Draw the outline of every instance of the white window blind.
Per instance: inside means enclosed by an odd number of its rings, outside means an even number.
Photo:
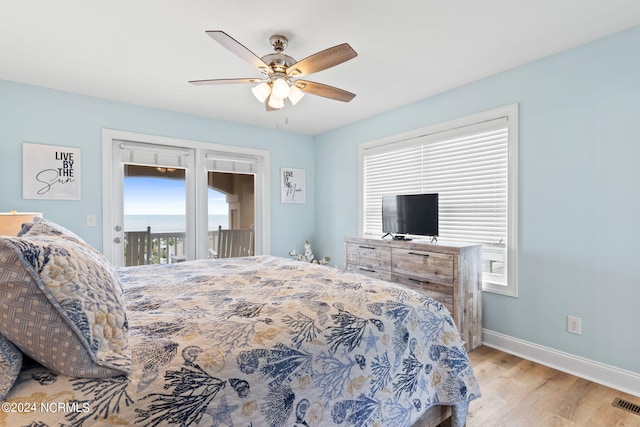
[[[257,157],[248,155],[246,156],[238,154],[239,155],[231,155],[227,153],[208,152],[206,155],[206,166],[207,170],[212,171],[231,173],[250,174],[254,174],[258,173],[259,161]]]
[[[176,149],[168,147],[138,143],[122,142],[120,145],[121,160],[126,163],[131,164],[147,166],[174,168],[183,169],[187,168],[190,151],[185,149]]]
[[[364,212],[364,234],[382,236],[382,197],[386,195],[409,194],[421,193],[423,188],[421,180],[422,158],[422,149],[420,145],[406,147],[397,147],[387,151],[370,150],[370,153],[365,153],[363,174],[364,186],[363,202]]]
[[[426,192],[436,192],[440,194],[440,235],[447,240],[504,246],[507,236],[507,148],[508,135],[506,119],[470,129],[466,129],[468,135],[438,140],[423,142],[423,180]]]
[[[365,150],[363,162],[363,199],[364,215],[363,230],[365,234],[382,235],[381,212],[381,199],[383,195],[429,193],[439,193],[439,237],[444,240],[495,245],[505,245],[507,235],[507,194],[508,136],[507,119],[503,118],[435,134],[420,136],[407,140]]]

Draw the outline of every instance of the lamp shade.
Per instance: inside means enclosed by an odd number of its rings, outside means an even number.
[[[296,105],[302,98],[304,96],[304,92],[302,92],[299,88],[294,85],[291,85],[290,87],[288,96],[290,101],[291,101],[292,105]]]
[[[273,83],[273,87],[272,91],[273,95],[274,95],[279,98],[284,99],[289,95],[289,89],[290,91],[289,84],[282,78],[277,78]]]
[[[255,97],[263,104],[271,92],[271,88],[269,84],[265,82],[263,82],[258,85],[252,88],[252,91]]]
[[[268,104],[271,108],[276,109],[280,109],[284,107],[284,99],[276,96],[272,93],[269,97]]]
[[[32,222],[34,217],[38,217],[42,218],[42,213],[25,213],[13,211],[9,213],[0,213],[0,235],[11,236],[17,236],[21,229],[22,224]]]

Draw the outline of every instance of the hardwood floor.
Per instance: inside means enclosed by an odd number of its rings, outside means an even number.
[[[640,406],[640,398],[561,372],[482,345],[469,353],[472,364],[482,392],[482,397],[471,403],[466,427],[621,427],[640,426],[640,416],[615,407],[611,403],[618,397]]]

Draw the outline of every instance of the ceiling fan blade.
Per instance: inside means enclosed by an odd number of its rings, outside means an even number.
[[[344,90],[324,84],[302,80],[296,80],[295,83],[296,87],[305,92],[315,95],[327,98],[344,102],[349,102],[356,96],[355,94]]]
[[[289,67],[286,72],[288,76],[300,76],[309,74],[324,70],[347,61],[357,56],[357,54],[347,42],[339,45],[323,50],[305,58]]]
[[[238,84],[253,83],[257,83],[262,81],[262,79],[256,78],[235,78],[231,79],[217,79],[197,80],[193,80],[188,82],[195,85],[207,85],[228,84]]]
[[[259,57],[252,52],[243,45],[223,31],[219,31],[205,31],[209,36],[226,48],[258,69],[265,73],[273,73],[272,68]]]

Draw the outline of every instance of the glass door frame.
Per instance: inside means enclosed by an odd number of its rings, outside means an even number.
[[[268,151],[256,149],[136,133],[102,128],[102,174],[103,210],[103,254],[116,266],[124,265],[122,245],[124,244],[123,182],[122,162],[117,149],[122,142],[141,143],[191,150],[195,153],[187,171],[187,239],[189,243],[186,248],[187,259],[208,258],[208,218],[206,153],[211,151],[226,152],[230,155],[251,156],[257,159],[257,169],[255,175],[255,255],[270,254],[269,202],[270,198],[270,160]],[[120,243],[115,243],[118,238]]]

